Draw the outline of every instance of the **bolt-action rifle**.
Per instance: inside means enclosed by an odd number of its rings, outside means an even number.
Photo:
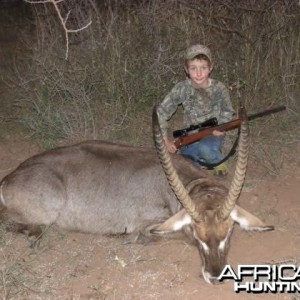
[[[239,127],[241,123],[241,121],[239,118],[219,125],[216,118],[211,118],[204,122],[197,125],[192,125],[189,127],[182,129],[173,131],[173,137],[176,139],[174,143],[177,148],[178,149],[183,146],[191,144],[207,136],[211,135],[214,130],[221,131],[227,131],[232,130]],[[287,108],[284,106],[279,106],[272,109],[266,110],[258,113],[252,114],[248,116],[248,120],[250,121],[254,119],[262,117],[267,115],[276,113],[284,110]]]

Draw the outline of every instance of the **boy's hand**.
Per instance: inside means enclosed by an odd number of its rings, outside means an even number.
[[[173,141],[171,141],[166,137],[164,137],[164,141],[167,149],[170,153],[176,153],[177,151],[177,149]]]
[[[220,137],[225,135],[225,132],[223,131],[214,130],[212,133],[212,135],[217,136],[219,136]]]

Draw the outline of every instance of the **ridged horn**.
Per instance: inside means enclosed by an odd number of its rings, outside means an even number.
[[[222,205],[217,213],[218,220],[224,220],[228,218],[236,203],[242,189],[246,173],[249,149],[249,129],[247,116],[246,112],[244,108],[240,108],[239,113],[239,118],[241,119],[240,134],[238,148],[238,158],[234,175],[232,182],[230,186],[229,191],[223,205]]]
[[[161,163],[165,173],[168,181],[171,187],[177,198],[185,209],[186,211],[192,218],[195,222],[199,222],[201,219],[201,214],[197,211],[196,206],[192,199],[190,197],[187,191],[179,177],[172,163],[170,154],[166,148],[163,138],[158,119],[157,110],[156,105],[153,110],[152,117],[152,121],[154,140],[158,155],[159,159]]]

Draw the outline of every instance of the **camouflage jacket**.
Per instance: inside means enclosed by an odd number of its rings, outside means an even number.
[[[206,88],[195,88],[189,79],[176,84],[170,92],[164,99],[158,107],[158,113],[160,125],[163,133],[166,136],[168,127],[168,121],[177,110],[178,105],[182,105],[184,110],[184,115],[183,126],[187,127],[193,124],[197,124],[205,121],[210,118],[215,117],[218,119],[218,123],[221,124],[232,120],[234,111],[231,102],[228,90],[224,84],[214,79],[210,79],[210,85]]]

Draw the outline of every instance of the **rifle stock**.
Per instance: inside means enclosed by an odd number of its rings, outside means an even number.
[[[241,119],[235,119],[235,120],[212,127],[203,129],[196,133],[182,137],[177,139],[174,143],[177,149],[178,149],[183,146],[188,145],[197,141],[204,138],[205,137],[211,135],[214,130],[221,131],[228,131],[239,127],[241,123]]]

